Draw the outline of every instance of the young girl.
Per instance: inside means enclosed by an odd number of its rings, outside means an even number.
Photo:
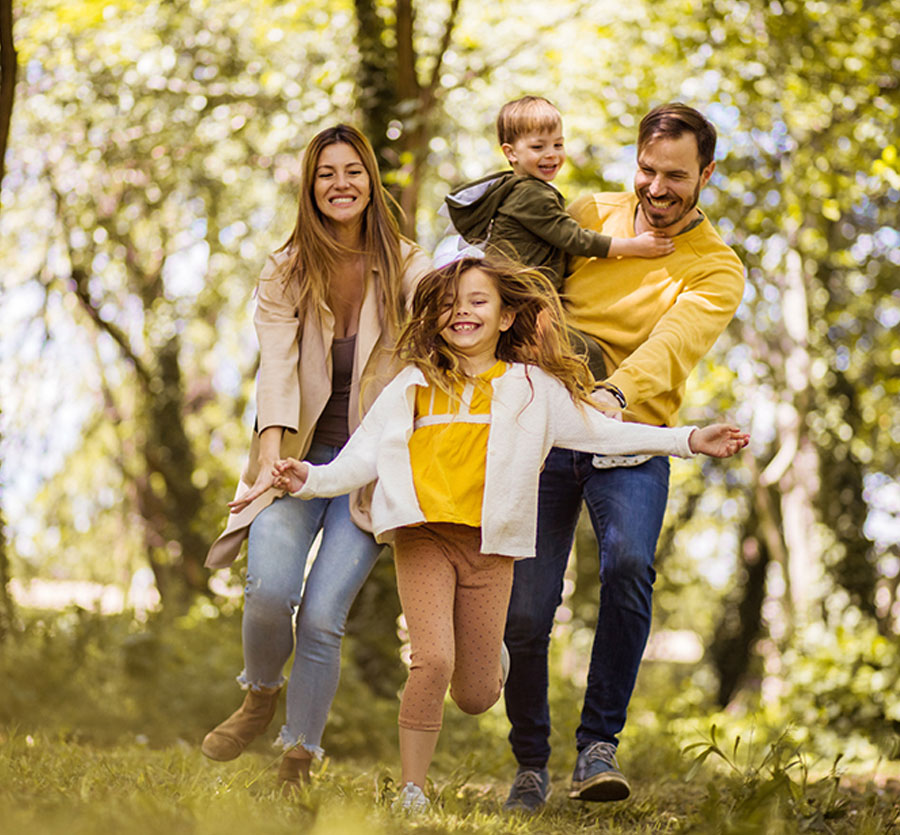
[[[373,531],[380,541],[393,540],[399,595],[410,633],[411,666],[398,717],[403,790],[398,801],[404,810],[419,811],[429,804],[422,790],[440,731],[445,690],[465,713],[486,711],[500,696],[502,639],[515,559],[535,556],[538,474],[551,446],[616,454],[637,453],[730,456],[747,444],[749,436],[726,424],[668,429],[617,421],[602,415],[589,398],[593,382],[584,361],[574,355],[565,337],[559,301],[548,280],[537,272],[491,259],[464,258],[427,274],[415,290],[411,319],[400,337],[397,349],[409,365],[387,385],[337,458],[323,467],[288,458],[274,464],[275,484],[302,498],[339,495],[378,478],[372,502]]]

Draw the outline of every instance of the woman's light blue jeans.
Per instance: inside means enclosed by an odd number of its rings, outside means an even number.
[[[349,610],[381,551],[373,536],[357,527],[350,517],[348,496],[302,500],[288,495],[275,500],[252,521],[249,532],[247,573],[242,624],[244,669],[238,680],[244,688],[275,687],[283,683],[283,668],[297,642],[287,690],[286,721],[279,737],[285,749],[299,742],[316,756],[322,756],[321,737],[339,680],[341,643]],[[315,443],[305,459],[313,464],[325,463],[336,456],[338,448]],[[323,530],[320,547],[304,584],[308,553],[319,530]]]

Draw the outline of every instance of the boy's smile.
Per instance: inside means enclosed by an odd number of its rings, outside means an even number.
[[[545,182],[552,182],[566,158],[563,135],[560,127],[552,131],[527,134],[519,137],[511,143],[506,143],[501,146],[516,175],[528,175]]]

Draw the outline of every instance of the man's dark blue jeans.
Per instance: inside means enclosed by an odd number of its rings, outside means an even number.
[[[653,559],[668,497],[669,462],[667,457],[655,457],[638,466],[596,469],[589,454],[556,448],[549,453],[540,481],[536,558],[517,561],[505,636],[511,659],[510,673],[504,689],[507,713],[512,726],[509,737],[518,765],[542,769],[549,759],[550,718],[547,696],[548,676],[547,653],[555,611],[562,598],[563,579],[583,498],[586,503],[599,546],[600,603],[581,721],[575,737],[579,751],[594,741],[617,743],[650,629],[652,589],[655,578]]]

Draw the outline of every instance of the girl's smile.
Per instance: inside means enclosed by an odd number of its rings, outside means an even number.
[[[446,322],[440,334],[452,350],[458,355],[463,372],[473,377],[490,369],[496,361],[496,348],[501,332],[505,331],[513,324],[514,314],[503,307],[501,298],[492,278],[476,267],[472,267],[460,276],[455,300],[447,300],[448,309]]]

